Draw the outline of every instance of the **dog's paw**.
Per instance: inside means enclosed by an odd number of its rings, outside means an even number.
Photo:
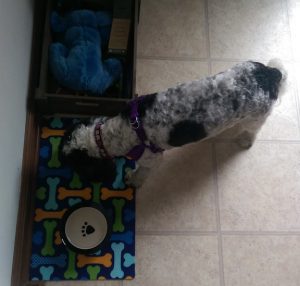
[[[124,180],[126,184],[126,185],[131,186],[132,186],[132,179],[134,175],[134,170],[130,169],[126,169],[125,176],[124,175]]]
[[[136,185],[136,170],[128,169],[125,174],[124,180],[126,184],[126,185],[134,187],[138,187]]]
[[[244,131],[235,138],[235,141],[238,146],[243,149],[248,149],[252,147],[254,140],[255,139],[253,134],[249,133],[248,131]]]
[[[135,170],[128,170],[125,175],[125,181],[126,185],[131,186],[136,188],[140,188],[142,185],[144,181],[144,177],[142,176],[141,176],[140,172],[138,172]]]
[[[143,182],[143,181],[138,178],[138,176],[134,175],[133,176],[125,178],[125,182],[127,186],[130,186],[136,188],[140,188],[142,186]]]

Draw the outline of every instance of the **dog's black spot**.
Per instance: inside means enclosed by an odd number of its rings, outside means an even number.
[[[116,167],[114,161],[110,159],[106,159],[91,157],[88,155],[86,150],[73,150],[70,154],[66,154],[62,153],[61,156],[62,163],[68,165],[76,171],[83,178],[89,181],[96,182],[100,181],[103,182],[107,182],[111,183],[115,179],[116,173]]]
[[[140,118],[142,118],[145,116],[146,110],[147,110],[151,109],[156,99],[157,93],[152,93],[154,94],[149,94],[144,96],[140,99],[138,99],[138,110]],[[121,113],[122,118],[127,119],[130,117],[131,109],[130,105],[127,105]]]
[[[239,107],[239,103],[237,99],[233,99],[232,102],[232,106],[234,111],[236,111]]]
[[[269,92],[270,99],[276,100],[278,96],[278,94],[279,84],[282,78],[282,74],[278,69],[265,66],[263,64],[256,62],[254,62],[256,68],[253,70],[253,74],[259,87],[265,92]]]
[[[172,146],[177,147],[190,143],[198,141],[206,137],[208,135],[207,134],[203,125],[203,124],[188,120],[186,120],[178,123],[174,126],[169,135],[168,145]]]

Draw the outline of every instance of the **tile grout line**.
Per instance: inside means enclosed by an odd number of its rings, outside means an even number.
[[[290,46],[292,58],[293,61],[295,58],[293,44],[293,38],[291,26],[289,12],[289,7],[288,0],[282,0],[281,2],[283,7],[282,7],[285,11],[286,16],[287,18],[289,34],[289,39],[291,46]]]
[[[288,140],[282,139],[284,140],[278,139],[259,139],[255,140],[255,143],[262,144],[293,144],[297,145],[300,144],[300,140]],[[219,143],[235,144],[234,138],[213,138],[214,142]]]
[[[216,222],[217,231],[218,257],[219,265],[218,263],[219,269],[219,280],[220,286],[225,286],[224,270],[223,251],[223,247],[221,229],[220,209],[219,202],[219,191],[218,187],[217,168],[216,150],[214,141],[213,143],[212,141],[211,148],[212,170],[213,171],[214,193],[215,216]],[[204,1],[205,12],[204,10],[206,25],[206,36],[207,44],[208,62],[209,74],[212,74],[212,68],[211,51],[210,38],[209,15],[209,0]]]
[[[222,231],[222,235],[229,236],[300,236],[300,230],[295,231],[287,230],[285,231]]]
[[[296,86],[291,87],[293,88],[294,98],[296,105],[297,120],[298,128],[299,136],[300,134],[300,107],[299,96],[298,87],[296,83]],[[292,69],[294,74],[294,66],[292,63]]]
[[[212,157],[213,171],[214,191],[215,205],[216,217],[217,235],[218,243],[218,247],[219,265],[220,285],[223,286],[225,285],[224,269],[223,248],[222,236],[221,225],[220,207],[219,196],[218,178],[217,169],[217,163],[216,146],[215,142],[212,142],[211,146],[212,150],[211,149]]]
[[[208,57],[188,57],[190,56],[182,57],[178,57],[157,56],[153,56],[137,55],[137,59],[146,60],[161,60],[180,61],[190,61],[209,62],[207,61],[216,62],[229,62],[227,63],[238,62],[247,61],[252,59],[246,58],[215,58],[208,55]],[[300,61],[295,60],[283,59],[281,60],[287,63],[300,62]],[[263,62],[267,62],[271,59],[256,58],[251,60],[255,60],[258,60]]]
[[[205,25],[206,43],[207,55],[208,69],[210,75],[212,72],[211,52],[210,37],[209,19],[209,15],[208,0],[205,0],[204,3],[204,13]]]
[[[289,11],[289,7],[288,0],[282,0],[282,3],[284,6],[288,23],[289,35],[291,47],[291,52],[293,61],[292,64],[292,70],[294,76],[295,60],[295,55],[293,45],[293,38],[291,26]],[[299,93],[298,86],[296,83],[296,86],[293,86],[294,95],[296,104],[296,108],[298,125],[298,131],[300,135],[300,110]]]
[[[280,230],[276,231],[276,230],[265,231],[259,230],[255,231],[243,230],[239,230],[235,231],[227,230],[222,231],[221,229],[218,233],[218,231],[199,231],[193,230],[171,231],[154,231],[149,230],[145,231],[136,231],[136,235],[139,236],[216,236],[220,233],[223,236],[228,236],[232,235],[239,236],[300,236],[300,230]]]
[[[187,57],[178,57],[156,56],[147,56],[139,55],[138,54],[137,59],[146,60],[162,60],[179,61],[192,61],[207,62],[208,60],[208,58],[203,57],[205,58],[199,57],[200,58],[191,57],[185,56]]]
[[[184,236],[213,236],[217,235],[217,232],[215,231],[203,231],[191,230],[173,231],[166,231],[160,230],[162,231],[156,231],[150,230],[145,231],[139,230],[141,231],[136,231],[136,235],[141,236]]]
[[[264,59],[266,58],[216,58],[212,57],[211,60],[215,62],[230,62],[228,63],[234,62],[251,61],[259,61],[264,62],[266,63],[270,61],[270,58]],[[288,63],[292,63],[293,61],[293,59],[280,59],[284,62]]]

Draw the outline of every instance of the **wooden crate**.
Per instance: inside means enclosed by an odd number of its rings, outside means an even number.
[[[115,89],[111,88],[102,96],[97,96],[80,93],[60,87],[53,78],[48,67],[48,49],[49,45],[52,41],[52,37],[50,27],[50,15],[53,4],[51,0],[45,0],[45,12],[44,31],[41,56],[39,77],[35,94],[36,109],[39,114],[48,115],[54,114],[95,115],[100,115],[113,116],[119,113],[127,103],[130,100],[135,96],[136,68],[136,51],[137,29],[139,10],[139,0],[134,0],[130,35],[128,47],[128,52],[126,58],[125,70],[123,71],[122,90],[122,95]],[[100,0],[99,3],[104,3]]]

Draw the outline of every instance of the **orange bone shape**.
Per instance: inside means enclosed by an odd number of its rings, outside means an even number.
[[[111,190],[107,188],[102,188],[101,191],[101,198],[102,200],[106,200],[110,198],[124,198],[128,200],[132,200],[133,198],[133,189],[131,188],[129,188],[125,190]]]
[[[61,245],[62,244],[62,240],[60,234],[59,230],[58,232],[57,230],[55,233],[55,240],[54,241],[55,245]]]
[[[86,188],[79,190],[70,190],[63,187],[59,187],[58,190],[58,199],[61,200],[62,200],[69,197],[79,197],[83,199],[87,200],[91,199],[92,195],[92,189],[90,188]]]
[[[37,222],[41,221],[45,219],[61,219],[66,211],[66,209],[64,209],[60,211],[45,211],[41,209],[36,209],[35,214],[35,218],[34,218]]]
[[[89,264],[100,264],[106,267],[110,267],[112,264],[112,254],[108,253],[102,256],[88,256],[80,254],[77,257],[77,267],[81,268]]]

